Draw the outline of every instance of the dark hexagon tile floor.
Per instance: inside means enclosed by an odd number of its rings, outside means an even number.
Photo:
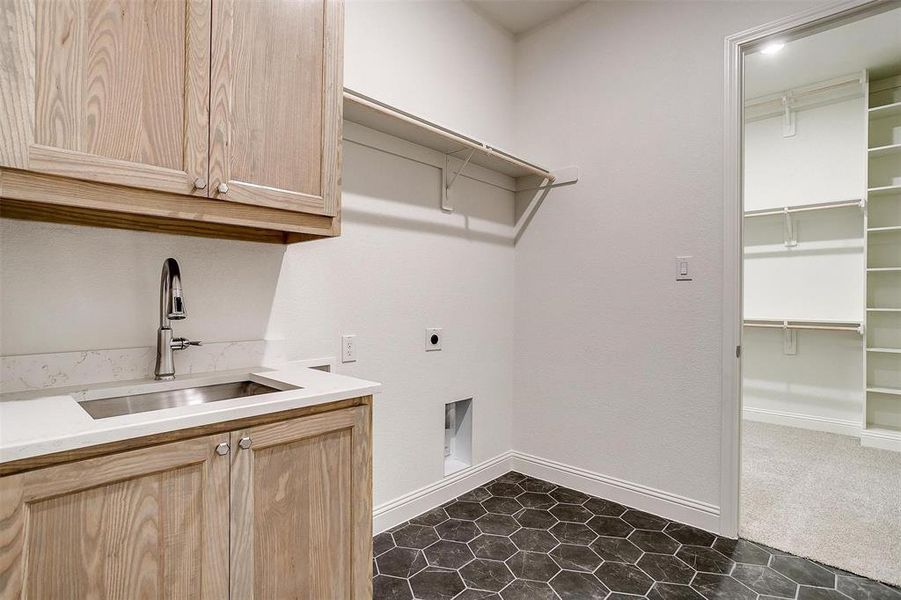
[[[599,498],[512,472],[374,537],[373,600],[901,600],[901,590],[744,540],[733,540]]]

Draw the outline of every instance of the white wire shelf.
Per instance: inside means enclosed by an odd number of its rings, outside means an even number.
[[[901,272],[901,267],[875,267],[873,268],[867,268],[868,272],[878,273],[883,272],[883,273],[896,272]]]
[[[878,347],[866,348],[866,352],[879,353],[901,354],[901,348]]]
[[[536,176],[553,181],[554,177],[548,170],[483,142],[349,89],[345,88],[343,114],[345,120],[436,150],[447,155],[455,155],[462,159],[471,153],[468,162],[516,178],[527,176]]]
[[[888,226],[884,227],[872,227],[867,229],[868,232],[873,233],[890,232],[901,231],[901,226]]]

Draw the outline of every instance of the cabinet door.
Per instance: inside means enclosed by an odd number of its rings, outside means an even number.
[[[337,215],[340,189],[340,152],[343,92],[342,73],[343,37],[343,3],[339,0],[215,0],[213,7],[211,99],[210,196],[223,200],[329,216]]]
[[[250,599],[291,598],[313,600],[371,600],[371,467],[369,406],[361,406],[244,430],[232,433],[231,593],[232,598]]]
[[[226,433],[54,466],[5,477],[0,482],[0,598],[198,598],[220,600],[227,597],[228,565],[229,457],[216,455],[216,445],[227,441]]]
[[[4,59],[0,74],[0,112],[13,116],[0,124],[0,165],[88,180],[177,193],[206,195],[206,181],[208,177],[210,0],[170,0],[154,2],[139,0],[6,0],[0,4],[0,23],[4,30],[0,45]]]

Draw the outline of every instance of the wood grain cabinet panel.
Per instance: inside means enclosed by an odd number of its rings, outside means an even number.
[[[369,436],[369,406],[361,406],[299,419],[232,432],[231,445],[236,449],[232,457],[231,597],[245,599],[292,598],[314,600],[328,598],[362,600],[371,598],[371,458]]]
[[[169,0],[151,3],[141,0],[8,0],[4,14],[17,25],[3,34],[16,30],[19,35],[2,43],[17,44],[18,64],[7,64],[2,76],[3,96],[18,93],[24,106],[17,122],[3,124],[17,130],[8,142],[19,147],[0,152],[3,165],[37,172],[159,191],[207,196],[205,183],[208,177],[210,0]],[[195,179],[204,184],[202,188],[195,187]]]
[[[214,452],[217,444],[227,441],[227,434],[219,434],[35,470],[2,478],[0,486],[0,598],[130,598],[177,598],[222,599],[228,596],[229,459]]]
[[[267,0],[259,3],[236,0],[216,0],[213,5],[213,31],[211,93],[211,196],[224,200],[301,212],[333,216],[337,214],[340,189],[340,145],[343,103],[342,64],[343,3],[339,0]]]
[[[300,415],[264,415],[237,422],[216,424],[219,433],[201,435],[198,430],[178,432],[184,439],[21,471],[0,478],[0,596],[3,600],[67,598],[207,600],[240,599],[372,600],[371,412],[369,397],[361,404]]]
[[[7,217],[283,243],[340,235],[340,186],[343,97],[343,0],[0,0],[0,216]]]

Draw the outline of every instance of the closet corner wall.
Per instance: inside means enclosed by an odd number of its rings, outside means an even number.
[[[867,72],[859,72],[745,101],[745,159],[743,399],[746,419],[856,436],[866,445],[901,451],[901,172],[901,108],[898,76],[868,84]]]
[[[901,74],[869,81],[867,93],[867,203],[865,236],[866,276],[865,291],[866,313],[864,410],[862,416],[861,444],[868,446],[901,451]]]

